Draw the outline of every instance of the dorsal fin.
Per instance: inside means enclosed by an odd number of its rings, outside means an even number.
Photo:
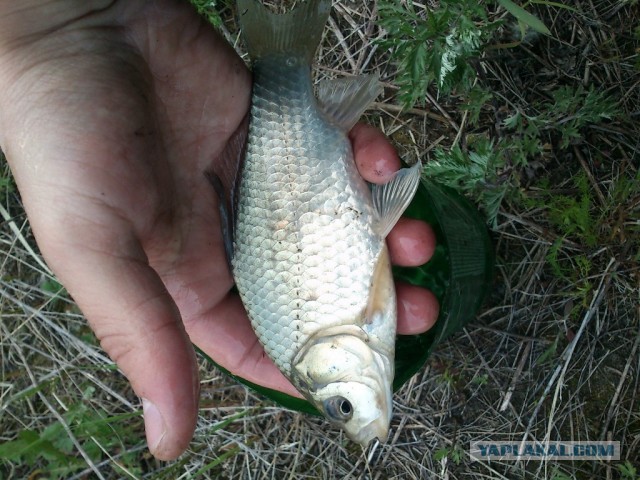
[[[350,78],[342,78],[322,81],[318,86],[317,92],[318,100],[322,110],[332,122],[348,130],[352,128],[364,112],[381,92],[382,88],[378,74],[372,75],[362,75]]]

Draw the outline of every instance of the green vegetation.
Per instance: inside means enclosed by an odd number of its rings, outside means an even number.
[[[95,387],[87,387],[79,403],[70,406],[60,419],[53,422],[40,431],[28,429],[21,430],[16,439],[0,444],[0,461],[6,462],[19,463],[32,468],[45,464],[48,478],[68,478],[72,473],[87,469],[87,461],[96,463],[105,458],[104,452],[112,452],[123,450],[117,461],[111,462],[111,466],[119,476],[127,472],[131,477],[141,473],[135,454],[124,449],[124,440],[130,440],[132,436],[139,435],[141,422],[139,413],[126,413],[108,416],[96,409],[90,402],[95,391]],[[34,395],[38,392],[33,389],[27,395]],[[82,457],[77,455],[78,450],[85,452]],[[129,421],[138,418],[136,422]]]
[[[497,33],[510,27],[503,17],[489,19],[489,2],[443,0],[437,10],[417,12],[414,4],[388,0],[380,3],[380,24],[388,33],[379,45],[391,50],[392,57],[398,66],[398,98],[406,108],[426,104],[429,87],[433,88],[439,96],[454,96],[462,111],[466,112],[466,127],[479,129],[467,138],[459,136],[449,149],[436,148],[433,160],[426,165],[425,174],[474,198],[486,213],[488,223],[495,227],[500,206],[504,198],[511,199],[518,193],[523,173],[533,163],[547,156],[553,144],[559,151],[581,141],[585,127],[615,118],[619,111],[615,101],[605,92],[596,91],[593,85],[586,89],[581,85],[556,87],[539,98],[530,100],[519,96],[507,100],[501,93],[492,91],[492,86],[481,73],[483,60],[489,51],[495,52],[527,43],[526,27],[541,33],[548,33],[542,22],[511,2],[505,0],[498,2],[517,18],[523,36],[508,44],[496,44]],[[496,135],[481,127],[488,117],[497,113],[491,106],[506,100],[506,105],[500,109],[500,117],[494,125]]]
[[[622,479],[627,480],[638,480],[639,476],[636,466],[635,468],[629,461],[625,461],[624,464],[618,465],[618,468],[620,472]]]
[[[525,420],[531,429],[540,417],[539,432],[545,428],[540,406],[553,421],[555,435],[569,437],[576,432],[569,426],[575,414],[569,400],[555,404],[563,390],[580,397],[579,377],[587,377],[600,394],[583,396],[591,416],[629,406],[629,397],[619,405],[608,404],[615,390],[602,372],[603,365],[614,365],[617,360],[593,346],[601,341],[615,348],[623,342],[621,362],[629,364],[629,354],[638,350],[637,303],[640,293],[637,277],[640,255],[640,184],[637,112],[640,105],[639,30],[628,14],[633,2],[622,4],[607,18],[616,18],[615,26],[602,21],[589,24],[594,18],[602,19],[608,7],[598,1],[587,11],[557,2],[528,2],[522,9],[507,1],[457,2],[442,0],[434,8],[420,2],[379,1],[380,24],[387,33],[378,43],[390,53],[390,61],[397,69],[395,99],[408,114],[427,116],[426,137],[435,142],[425,162],[425,175],[449,186],[478,203],[498,241],[499,286],[506,285],[513,316],[524,310],[522,324],[510,316],[503,328],[512,331],[514,319],[519,332],[543,341],[531,359],[541,372],[569,372],[573,380],[528,372],[544,384],[556,382],[551,409],[543,406],[549,391],[536,399],[534,413]],[[597,468],[578,466],[570,476],[556,469],[549,478],[594,478]],[[587,420],[585,438],[593,438],[602,426]],[[617,466],[624,477],[636,478],[630,461]],[[622,428],[627,442],[640,427],[634,421]],[[489,370],[488,382],[482,382],[480,391],[496,386],[496,373]],[[441,380],[453,391],[458,385],[443,371]],[[513,397],[531,395],[530,386],[519,386]],[[434,459],[451,458],[448,447],[434,453]],[[590,321],[606,312],[606,320],[589,329]],[[607,336],[606,331],[625,332],[633,341],[625,342],[617,332]],[[577,355],[585,363],[584,370],[572,363]],[[587,59],[580,53],[585,44],[592,49]],[[512,478],[515,470],[506,468],[506,477]],[[478,348],[493,359],[495,353]],[[471,382],[477,384],[475,370]]]
[[[438,9],[426,13],[426,9],[419,12],[412,2],[400,2],[387,0],[379,2],[380,26],[386,30],[388,36],[379,42],[382,47],[391,49],[393,57],[398,64],[398,75],[396,82],[400,88],[398,99],[408,108],[418,103],[423,104],[428,87],[435,83],[440,94],[448,94],[458,90],[470,90],[476,78],[476,73],[470,61],[480,55],[482,47],[486,44],[497,25],[487,22],[487,14],[483,4],[472,0],[442,0]]]
[[[199,14],[206,18],[209,23],[219,28],[224,24],[220,13],[221,6],[228,6],[230,2],[229,0],[191,0],[191,4],[196,8]]]
[[[553,473],[551,477],[552,480],[573,480],[573,477],[563,472],[562,472],[556,468]]]
[[[463,459],[466,455],[465,449],[456,444],[451,447],[444,447],[435,451],[433,455],[435,461],[441,461],[447,459],[457,465],[461,463]]]
[[[0,199],[2,199],[7,195],[12,194],[15,190],[15,185],[7,164],[6,164],[1,152],[0,153]]]

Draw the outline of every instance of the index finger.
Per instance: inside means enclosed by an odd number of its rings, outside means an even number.
[[[395,150],[381,131],[374,127],[363,123],[357,123],[349,133],[349,137],[352,143],[355,161],[358,169],[363,178],[370,183],[382,184],[387,183],[400,168],[401,164],[398,156]]]

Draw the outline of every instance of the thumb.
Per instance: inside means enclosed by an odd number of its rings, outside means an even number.
[[[199,389],[197,367],[194,350],[184,329],[177,307],[156,272],[149,266],[143,250],[135,236],[121,223],[119,228],[114,220],[107,229],[93,223],[76,232],[60,228],[51,232],[39,242],[45,256],[62,282],[81,308],[104,349],[126,375],[136,393],[142,400],[146,434],[149,448],[155,457],[162,460],[174,459],[186,449],[195,429]]]

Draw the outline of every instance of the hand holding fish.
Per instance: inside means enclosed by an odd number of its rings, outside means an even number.
[[[173,459],[186,449],[195,428],[199,386],[193,342],[224,367],[248,380],[295,394],[294,388],[263,353],[237,295],[231,293],[233,282],[225,256],[215,196],[202,174],[219,158],[248,111],[252,77],[231,47],[201,20],[190,6],[174,0],[111,2],[94,0],[79,2],[33,0],[24,2],[0,1],[0,145],[10,163],[38,244],[49,265],[79,305],[104,348],[122,370],[143,402],[148,444],[158,459]],[[359,124],[350,133],[357,169],[368,182],[385,183],[400,166],[396,154],[379,131]],[[402,219],[387,238],[392,263],[416,266],[427,261],[434,249],[434,234],[426,224]],[[437,318],[437,302],[431,293],[409,285],[398,285],[398,332],[413,333],[427,330]]]

